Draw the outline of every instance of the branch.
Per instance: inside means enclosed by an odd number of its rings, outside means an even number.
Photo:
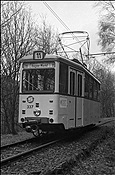
[[[9,21],[10,21],[12,17],[16,15],[22,8],[22,5],[19,10],[17,10],[13,15],[12,13],[11,17],[1,24],[1,26],[2,28],[6,26]]]
[[[109,1],[112,8],[115,10],[115,8],[111,1]]]

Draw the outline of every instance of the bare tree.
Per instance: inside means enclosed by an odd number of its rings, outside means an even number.
[[[41,25],[37,27],[37,33],[36,44],[36,48],[42,50],[44,50],[44,52],[49,54],[52,53],[52,54],[57,52],[57,50],[59,50],[60,45],[59,47],[58,36],[58,32],[56,32],[50,24],[49,25],[46,19],[46,16],[42,15],[41,18],[42,22],[41,20]]]
[[[51,25],[47,25],[47,21],[43,18],[42,25],[38,27],[32,20],[31,18],[31,14],[30,12],[26,10],[24,2],[16,1],[6,1],[5,4],[2,9],[2,19],[4,26],[4,28],[2,24],[2,30],[1,34],[2,42],[1,53],[1,57],[2,89],[2,106],[3,120],[5,123],[7,127],[8,132],[11,133],[15,134],[16,133],[15,126],[15,122],[17,122],[17,118],[16,116],[18,112],[18,103],[19,81],[19,60],[24,56],[30,54],[32,54],[33,50],[37,49],[41,49],[45,51],[47,53],[52,53],[56,52],[56,49],[58,49],[57,37],[57,33],[55,33],[52,29]]]
[[[102,70],[101,71],[101,92],[100,96],[102,111],[102,115],[105,117],[114,117],[115,112],[114,110],[115,94],[115,87],[113,83],[115,80],[115,76],[113,75],[112,74],[110,71],[106,71],[106,72]]]
[[[33,50],[35,46],[35,42],[34,41],[36,36],[35,32],[35,28],[33,22],[31,21],[31,17],[29,12],[24,8],[24,4],[22,2],[16,1],[6,1],[5,4],[4,8],[2,8],[2,17],[3,21],[7,21],[7,24],[2,28],[1,37],[2,41],[1,50],[1,65],[2,71],[1,69],[2,75],[2,106],[4,109],[4,119],[7,124],[6,126],[10,127],[10,132],[15,133],[15,124],[14,126],[15,120],[15,116],[17,108],[18,90],[19,85],[18,87],[19,78],[18,80],[19,66],[19,59],[26,55]],[[20,9],[20,11],[17,10]]]
[[[99,21],[99,30],[98,34],[100,39],[99,40],[99,44],[101,45],[102,49],[102,51],[110,52],[114,51],[115,53],[115,2],[113,1],[100,1],[96,3],[96,7],[100,7],[101,12],[100,13],[101,17]],[[109,63],[114,63],[115,61],[115,54],[111,55],[109,55],[106,60]]]
[[[93,62],[92,71],[96,77],[100,80],[101,84],[100,93],[101,111],[101,116],[104,117],[114,117],[115,115],[114,107],[115,99],[115,74],[110,72],[110,70],[105,68],[104,66],[97,61]]]
[[[9,23],[13,16],[14,16],[21,10],[22,6],[21,5],[19,9],[16,9],[18,10],[13,13],[8,14],[8,15],[7,19],[2,18],[1,21],[1,25],[0,25],[2,29]],[[1,6],[3,12],[5,10],[8,3],[5,1],[1,1]],[[4,9],[4,10],[3,11],[3,9]]]

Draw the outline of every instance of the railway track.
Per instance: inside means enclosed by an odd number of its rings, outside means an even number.
[[[52,137],[50,136],[51,134],[50,132],[50,134],[43,136],[37,138],[35,137],[24,140],[17,142],[9,144],[4,145],[0,147],[1,150],[3,151],[5,149],[13,147],[19,145],[27,143],[30,143],[38,141],[43,141],[41,140],[46,139],[47,141],[47,136],[50,137],[48,136]],[[54,134],[52,134],[52,135],[53,135]]]
[[[51,145],[58,142],[62,140],[63,139],[56,139],[58,140],[54,140],[40,145],[35,147],[36,148],[33,148],[27,151],[25,151],[21,153],[17,154],[13,156],[11,156],[7,158],[1,160],[1,166],[5,165],[12,162],[17,160],[21,158],[30,154],[35,151],[41,150],[41,149]]]
[[[36,143],[40,145],[38,146],[33,146],[35,147],[26,151],[24,151],[20,153],[16,154],[12,156],[8,156],[7,158],[3,158],[1,161],[1,166],[6,165],[9,163],[11,163],[17,160],[19,160],[19,159],[29,155],[34,152],[37,151],[42,150],[40,149],[45,148],[51,145],[66,139],[70,138],[69,133],[70,132],[66,132],[60,135],[57,134],[55,137],[55,141],[53,138],[51,142],[51,137],[49,142],[48,140],[47,143],[38,143],[38,142]],[[9,148],[7,147],[11,146],[9,147],[16,146],[16,144],[19,144],[24,143],[27,141],[23,142],[25,141],[9,145],[3,146],[2,149],[5,148]],[[78,134],[78,138],[80,135],[81,134]],[[37,139],[35,138],[33,139],[31,140],[33,140]],[[73,133],[72,131],[71,133]]]
[[[27,156],[31,154],[33,152],[41,150],[42,148],[46,148],[46,147],[61,141],[65,139],[65,136],[63,139],[61,136],[61,138],[54,140],[47,141],[47,143],[43,143],[39,144],[40,145],[33,148],[22,152],[12,156],[10,156],[1,160],[1,166],[2,166],[17,160],[25,156]],[[12,147],[10,146],[15,146],[17,144],[25,143],[27,140],[22,142],[11,144],[12,145],[7,145],[0,148],[4,149],[2,148],[7,148],[8,146]],[[103,123],[99,123],[98,126],[104,125],[105,124],[109,122],[112,122],[112,120],[110,121],[106,121]],[[31,138],[33,139],[27,139],[29,140],[28,141],[37,139],[35,138]],[[79,136],[77,137],[80,137],[80,135],[78,134]],[[68,137],[66,134],[66,138]],[[83,135],[83,132],[82,133]]]
[[[98,139],[94,139],[94,141],[89,144],[78,152],[79,153],[75,152],[74,156],[71,157],[71,156],[66,160],[57,165],[55,168],[54,168],[43,174],[45,175],[49,174],[53,175],[60,174],[88,174],[86,175],[95,173],[95,171],[97,171],[98,171],[98,169],[96,170],[97,166],[99,165],[99,171],[97,174],[101,172],[101,165],[100,167],[99,161],[99,157],[102,164],[102,175],[103,173],[103,166],[105,169],[105,173],[110,174],[115,174],[113,162],[111,161],[106,163],[107,159],[106,158],[110,156],[110,159],[114,161],[114,153],[112,155],[111,152],[112,147],[109,147],[109,149],[105,150],[103,149],[107,148],[107,144],[106,143],[107,141],[109,146],[113,143],[111,138],[115,138],[113,137],[111,137],[113,133],[112,134],[112,130],[108,130],[108,129],[104,132],[100,133]],[[101,126],[111,122],[115,121],[115,118],[114,120],[108,121],[105,122],[98,125],[99,126]],[[89,174],[89,170],[86,168],[89,167],[90,171],[90,173]],[[106,171],[107,165],[108,167],[108,171]],[[110,173],[110,171],[113,172],[114,170],[114,173]],[[102,155],[102,163],[101,161],[101,157]],[[91,169],[93,169],[92,172],[93,173],[91,173]],[[96,159],[97,161],[97,165],[95,160]],[[90,158],[92,156],[93,158]],[[86,159],[88,158],[89,160]],[[112,151],[114,152],[114,150]],[[100,153],[101,150],[101,154]],[[93,155],[92,153],[93,151]],[[94,160],[94,156],[95,158]],[[105,157],[105,161],[104,159]],[[90,164],[91,162],[91,166]],[[93,164],[94,162],[94,166]],[[114,127],[114,124],[113,125]]]
[[[35,141],[36,138],[32,137],[34,138],[24,140],[22,141],[17,142],[6,145],[1,146],[0,148],[1,150],[12,147],[18,145],[30,142]]]
[[[36,137],[35,137],[21,141],[13,143],[6,145],[0,146],[0,148],[1,150],[12,147],[18,145],[31,142],[34,141],[36,141]],[[113,118],[113,120],[105,121],[106,122],[101,122],[97,125],[95,126],[100,126],[105,124],[114,120]]]

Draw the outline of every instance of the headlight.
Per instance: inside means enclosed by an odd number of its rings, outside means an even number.
[[[34,112],[35,117],[36,116],[40,116],[41,112],[41,110],[40,109],[36,109]]]
[[[52,118],[50,118],[50,122],[53,123],[54,121],[54,119]]]
[[[25,119],[23,118],[21,118],[21,122],[24,122]]]

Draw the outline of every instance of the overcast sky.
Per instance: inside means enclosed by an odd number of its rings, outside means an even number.
[[[98,34],[98,24],[100,17],[99,12],[99,8],[93,6],[97,2],[95,1],[45,1],[51,8],[68,27],[71,31],[83,31],[81,30],[88,32],[88,33],[90,37],[90,46],[89,53],[98,53],[102,52],[101,49],[101,48],[98,44],[98,40],[99,38],[97,32]],[[26,1],[29,6],[30,6],[35,20],[38,24],[41,23],[41,15],[44,15],[48,18],[46,18],[49,24],[54,27],[54,29],[58,30],[59,33],[62,33],[67,31],[67,30],[52,13],[44,4],[43,1],[30,1]],[[96,56],[96,60],[97,59],[100,61],[102,57],[102,55],[100,56]],[[112,70],[115,71],[115,65],[114,63]]]
[[[97,45],[98,41],[98,33],[97,35],[98,29],[98,24],[99,16],[98,9],[93,7],[95,1],[46,1],[46,2],[55,12],[68,27],[70,29],[73,31],[77,31],[81,30],[86,31],[89,33],[91,45],[90,43],[90,53],[97,53],[101,52],[100,47]],[[44,4],[43,1],[27,1],[29,4],[32,10],[34,17],[39,24],[40,20],[41,22],[40,15],[43,14],[47,16],[47,21],[56,29],[58,29],[59,33],[61,33],[67,31],[67,30],[58,20]]]

